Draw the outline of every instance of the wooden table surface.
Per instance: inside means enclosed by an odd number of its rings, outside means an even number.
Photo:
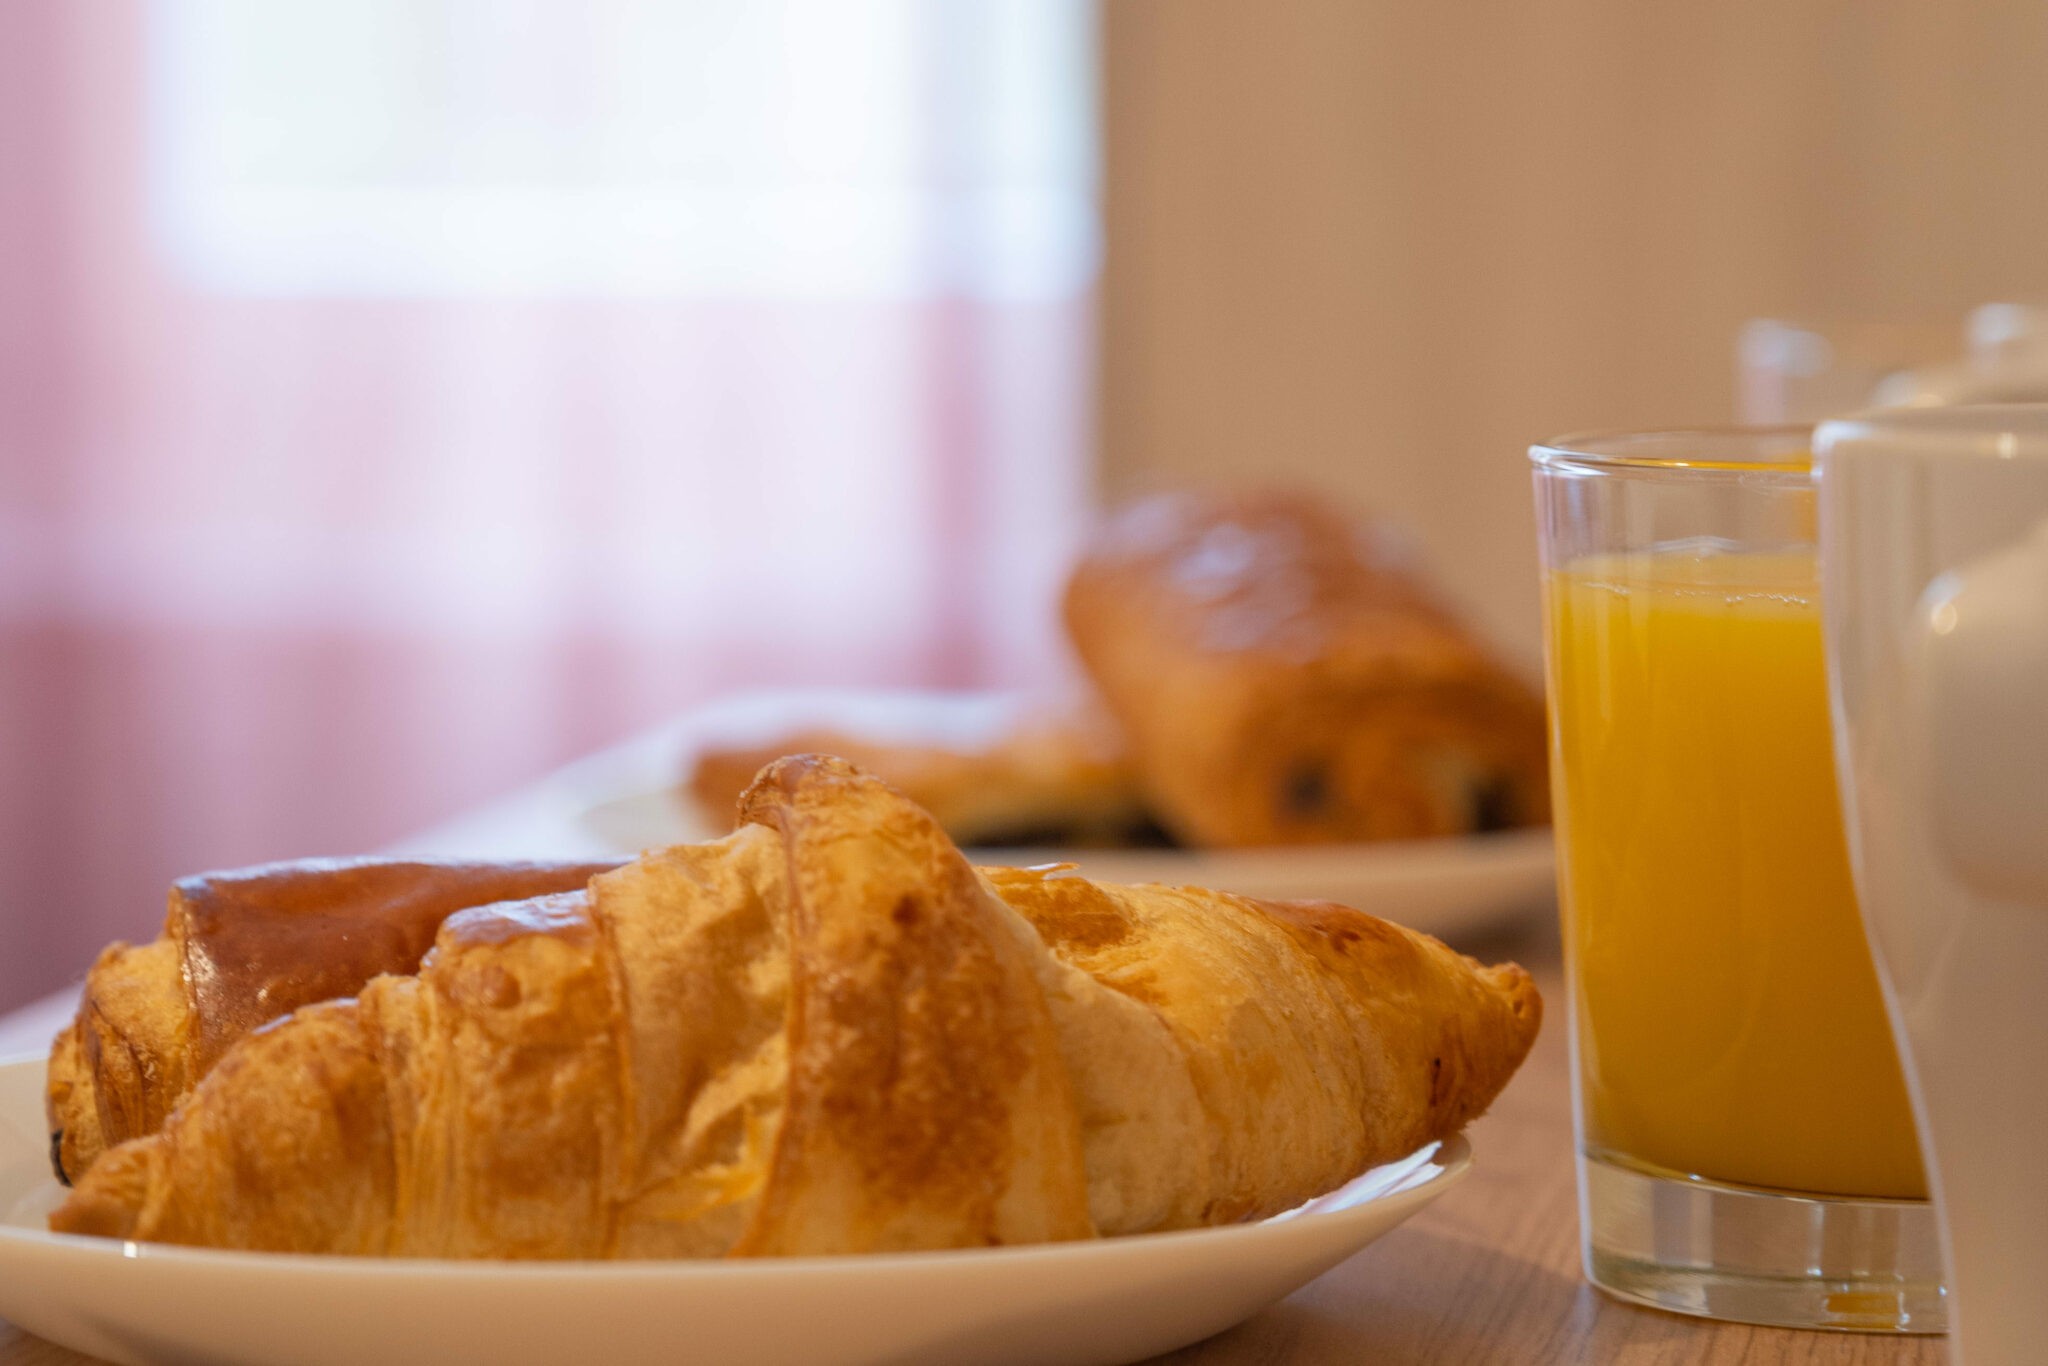
[[[1710,1363],[1746,1366],[1937,1366],[1945,1360],[1940,1340],[1780,1330],[1708,1323],[1613,1302],[1589,1288],[1579,1274],[1561,973],[1553,933],[1535,924],[1516,935],[1466,947],[1486,958],[1517,957],[1537,973],[1550,1007],[1550,1019],[1531,1058],[1489,1115],[1471,1129],[1476,1164],[1469,1179],[1401,1228],[1283,1302],[1235,1329],[1159,1360],[1181,1366],[1357,1366],[1482,1366],[1486,1363],[1616,1363],[1633,1366]],[[0,1366],[52,1366],[89,1360],[0,1324]]]

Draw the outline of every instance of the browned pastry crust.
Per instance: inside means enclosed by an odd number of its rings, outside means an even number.
[[[1432,938],[1334,903],[1264,901],[1185,887],[1099,885],[1066,870],[984,869],[1004,901],[1028,919],[1057,958],[1148,1008],[1175,1038],[1199,1100],[1209,1172],[1204,1181],[1183,1180],[1172,1212],[1147,1228],[1213,1224],[1277,1214],[1367,1168],[1455,1134],[1485,1109],[1526,1054],[1540,1024],[1541,1000],[1520,966],[1483,967]],[[1191,1144],[1177,1154],[1150,1147],[1124,1178],[1127,1191],[1152,1171],[1202,1150]],[[1102,1097],[1106,1113],[1115,1113],[1123,1099],[1114,1091]]]
[[[109,1151],[50,1220],[61,1231],[239,1248],[454,1257],[649,1257],[828,1253],[1020,1243],[1216,1223],[1274,1213],[1455,1129],[1486,1106],[1526,1054],[1541,1015],[1534,988],[1518,967],[1484,969],[1431,940],[1342,907],[1259,903],[1199,889],[1095,886],[1063,870],[975,872],[923,810],[841,761],[811,755],[776,763],[742,799],[742,828],[723,840],[656,851],[574,893],[467,910],[448,919],[418,975],[379,977],[354,1000],[312,1006],[241,1041],[156,1134]]]
[[[91,1166],[105,1147],[153,1131],[238,1039],[305,1004],[352,995],[378,973],[413,971],[445,918],[461,908],[576,888],[612,864],[410,861],[366,858],[303,860],[185,879],[172,887],[164,933],[148,945],[114,944],[102,953],[88,975],[78,1016],[53,1045],[46,1101],[59,1177],[73,1180]]]
[[[1275,495],[1229,498],[1180,493],[1141,501],[1112,518],[1076,568],[1064,599],[1069,635],[1130,742],[1148,803],[1161,824],[1187,844],[1241,846],[1436,836],[1545,821],[1548,815],[1542,707],[1535,690],[1501,666],[1360,528],[1308,500]]]
[[[1140,799],[1137,780],[1116,725],[1092,706],[1027,711],[1003,731],[974,746],[895,743],[828,728],[805,728],[762,744],[708,745],[694,756],[685,787],[700,812],[717,828],[730,819],[739,797],[761,769],[784,754],[826,753],[841,757],[890,783],[932,814],[955,842],[964,846],[1098,847],[1158,841]]]

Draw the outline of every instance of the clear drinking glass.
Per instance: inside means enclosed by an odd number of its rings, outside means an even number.
[[[1790,1326],[1932,1333],[1944,1327],[1939,1246],[1906,1090],[1856,904],[1836,788],[1816,577],[1816,494],[1805,428],[1579,436],[1532,448],[1542,544],[1555,815],[1571,1019],[1584,1255],[1588,1278],[1610,1293],[1681,1313]]]
[[[1744,423],[1812,422],[1873,406],[1887,390],[1917,391],[1920,379],[1963,372],[1966,344],[1975,359],[1977,328],[1954,315],[1912,320],[1756,318],[1744,324],[1736,338],[1736,419]]]

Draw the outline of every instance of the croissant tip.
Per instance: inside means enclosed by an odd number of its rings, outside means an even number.
[[[1488,973],[1503,990],[1512,1014],[1518,1019],[1528,1019],[1532,1032],[1541,1026],[1544,1002],[1532,974],[1516,962],[1506,962],[1487,969]]]
[[[823,752],[808,752],[783,756],[772,761],[761,769],[738,799],[737,811],[738,825],[759,824],[779,829],[785,809],[797,799],[802,789],[819,782],[864,780],[871,776],[845,759]]]

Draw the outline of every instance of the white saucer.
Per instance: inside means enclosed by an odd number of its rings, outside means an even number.
[[[817,689],[751,693],[717,702],[562,770],[541,782],[396,847],[394,852],[481,857],[600,857],[634,855],[648,848],[721,836],[679,793],[697,748],[711,738],[742,744],[810,727],[838,728],[900,742],[968,744],[998,728],[1026,699],[999,693],[871,692]],[[1551,830],[1536,828],[1473,836],[1384,843],[1233,850],[968,849],[977,863],[1014,866],[1070,861],[1098,880],[1196,885],[1273,899],[1330,899],[1453,941],[1549,909],[1554,899],[1555,869]]]
[[[1299,1209],[1255,1225],[1033,1247],[813,1259],[656,1263],[469,1263],[215,1252],[47,1233],[42,1218],[62,1195],[49,1173],[42,1104],[43,1060],[0,1064],[0,1244],[0,1317],[31,1333],[113,1362],[478,1363],[806,1363],[1121,1363],[1170,1350],[1226,1329],[1290,1293],[1381,1236],[1449,1188],[1469,1170],[1471,1156],[1462,1137],[1371,1172]]]

